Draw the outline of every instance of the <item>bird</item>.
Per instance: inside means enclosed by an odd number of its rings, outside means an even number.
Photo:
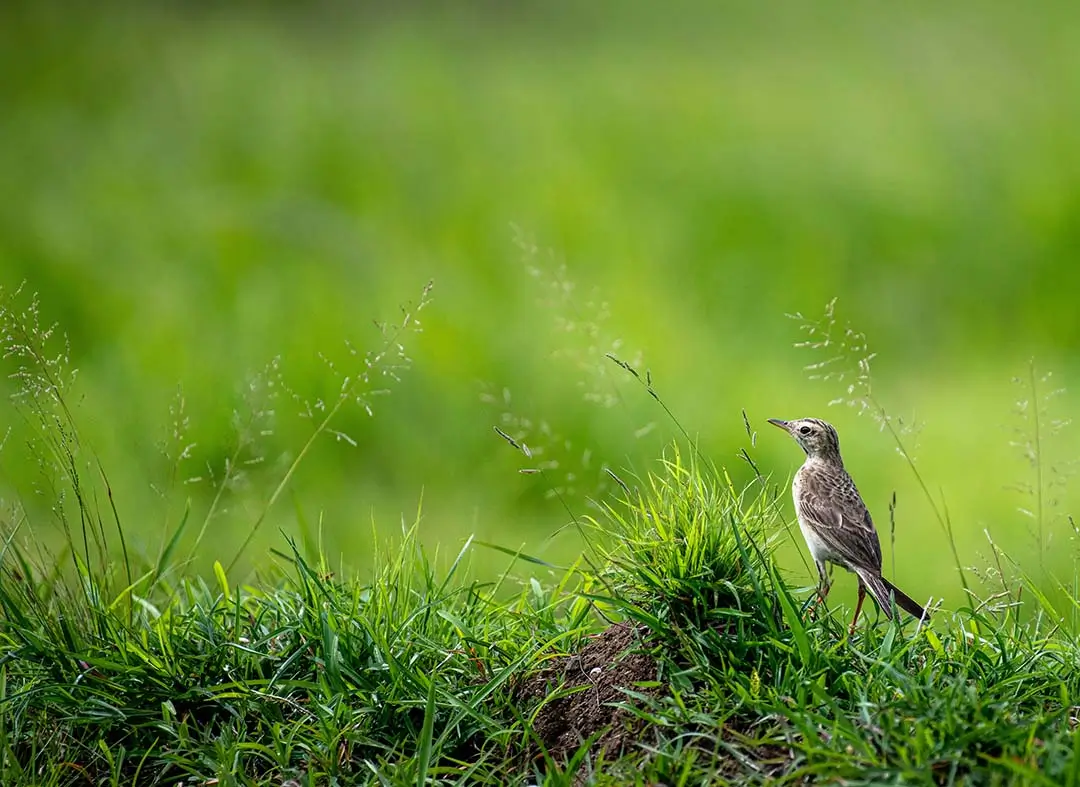
[[[794,420],[768,419],[769,423],[786,431],[806,453],[806,460],[796,473],[792,485],[792,495],[799,525],[819,574],[818,594],[823,603],[831,585],[826,572],[826,563],[832,563],[856,574],[858,579],[858,599],[848,635],[852,636],[868,591],[887,618],[893,619],[894,604],[922,621],[928,618],[925,609],[882,576],[882,555],[878,535],[869,512],[842,460],[837,431],[831,424],[816,418],[802,418]]]

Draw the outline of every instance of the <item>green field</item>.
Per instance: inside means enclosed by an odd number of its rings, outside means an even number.
[[[454,555],[467,534],[562,561],[580,548],[573,536],[548,537],[612,488],[605,465],[627,477],[647,471],[679,431],[639,384],[603,356],[609,350],[636,363],[704,454],[745,481],[743,409],[757,431],[769,417],[822,416],[838,424],[848,463],[884,533],[887,570],[914,595],[963,604],[947,540],[913,474],[871,418],[828,404],[847,383],[812,381],[802,367],[822,358],[792,345],[802,337],[787,312],[817,317],[835,296],[838,317],[866,333],[874,351],[874,395],[893,414],[922,427],[907,440],[932,497],[950,514],[962,563],[983,566],[987,531],[1029,567],[1036,565],[1035,496],[1010,490],[1019,483],[1041,485],[1046,559],[1068,576],[1076,549],[1064,517],[1078,497],[1058,482],[1076,446],[1075,430],[1052,435],[1051,419],[1068,419],[1077,407],[1072,390],[1046,403],[1037,469],[1013,446],[1017,401],[1030,400],[1029,359],[1054,375],[1035,396],[1077,385],[1080,140],[1080,36],[1070,4],[768,7],[755,5],[525,4],[511,10],[479,2],[442,10],[240,5],[79,9],[62,4],[12,3],[0,11],[0,267],[4,289],[40,293],[42,319],[67,333],[77,379],[68,398],[84,438],[106,468],[126,534],[136,548],[153,556],[191,498],[193,523],[201,524],[237,442],[232,413],[273,406],[275,418],[240,459],[262,458],[226,496],[194,556],[201,571],[235,553],[313,428],[304,404],[331,400],[359,367],[346,342],[366,353],[383,344],[373,320],[392,321],[434,281],[421,332],[404,337],[411,367],[372,401],[373,416],[350,404],[314,445],[244,552],[244,566],[259,566],[287,535],[322,536],[325,552],[347,567],[368,568],[374,532],[395,532],[421,508],[420,540]],[[34,536],[51,540],[57,531],[18,409],[4,407],[0,419],[13,433],[0,455],[4,496],[29,508]],[[800,457],[783,435],[762,432],[751,454],[782,488]],[[289,390],[270,403],[245,403],[247,381],[276,357]],[[163,500],[173,469],[160,444],[172,439],[178,388],[190,423],[179,444],[195,444]],[[492,432],[495,424],[524,439],[536,454],[530,464]],[[811,580],[790,544],[780,558],[798,582]],[[895,572],[887,505],[896,491]],[[542,476],[517,470],[555,461]]]
[[[771,784],[1080,785],[1080,662],[1075,471],[1080,279],[1080,30],[1072,4],[613,3],[196,3],[80,5],[29,1],[0,3],[0,782],[4,785],[654,785]],[[890,621],[871,605],[850,629],[851,576],[819,607],[787,490],[802,453],[765,419],[815,415],[832,421],[883,539],[885,575],[920,602],[933,599],[930,619]]]

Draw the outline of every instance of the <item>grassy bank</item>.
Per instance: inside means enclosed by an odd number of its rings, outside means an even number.
[[[871,613],[849,637],[845,609],[810,608],[808,589],[795,588],[773,558],[777,549],[791,546],[786,487],[759,473],[753,454],[742,452],[746,484],[708,463],[691,441],[678,441],[638,476],[608,471],[614,491],[585,514],[567,506],[568,525],[583,547],[573,565],[557,566],[505,544],[469,540],[449,554],[430,556],[415,536],[423,511],[392,540],[376,535],[370,575],[351,576],[321,548],[317,527],[301,524],[305,539],[282,538],[254,575],[236,573],[238,554],[214,560],[211,580],[194,571],[191,558],[214,523],[215,502],[202,520],[187,507],[152,554],[129,545],[106,470],[82,439],[67,403],[72,383],[65,355],[45,352],[58,335],[39,324],[35,303],[3,312],[5,351],[20,393],[12,404],[32,434],[27,456],[37,463],[63,540],[54,550],[37,534],[40,522],[18,504],[5,508],[0,566],[0,773],[4,785],[236,784],[714,784],[844,779],[848,783],[1073,784],[1080,776],[1078,605],[1075,590],[1041,571],[1036,582],[996,549],[979,577],[957,563],[958,581],[975,588],[965,603],[936,611],[929,623],[887,621]],[[366,391],[360,383],[313,410],[312,431],[248,527],[258,530],[317,437],[335,434],[334,416]],[[497,429],[531,474],[563,501],[551,475],[526,444]],[[375,351],[363,357],[372,379],[402,368],[398,352]],[[388,332],[388,347],[417,322],[424,299]],[[663,409],[649,376],[621,362]],[[194,547],[185,553],[182,535],[194,531]],[[237,475],[218,479],[224,497]]]
[[[274,568],[246,585],[234,584],[221,568],[209,584],[173,571],[101,574],[78,558],[79,571],[43,575],[15,532],[6,542],[0,576],[0,776],[5,784],[687,784],[797,782],[842,778],[848,783],[1073,784],[1080,773],[1078,649],[1068,611],[1039,604],[1023,623],[1016,602],[1035,590],[1020,578],[1003,577],[1000,594],[955,611],[940,611],[929,626],[890,624],[872,614],[849,639],[844,609],[808,615],[803,594],[791,591],[769,555],[785,531],[776,489],[763,480],[736,490],[724,476],[673,449],[647,478],[626,479],[625,499],[596,519],[580,520],[590,546],[575,566],[557,567],[469,542],[455,555],[433,560],[416,543],[412,529],[378,547],[377,568],[368,580],[341,578],[322,557],[306,558],[296,546],[275,553]],[[470,581],[470,562],[505,558],[506,572],[493,584]]]

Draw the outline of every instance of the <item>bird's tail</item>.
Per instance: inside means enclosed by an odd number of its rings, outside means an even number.
[[[879,574],[859,571],[858,575],[887,618],[892,619],[893,601],[900,608],[919,619],[927,619],[928,616],[924,608]]]

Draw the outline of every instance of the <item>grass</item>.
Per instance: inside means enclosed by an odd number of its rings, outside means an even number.
[[[0,578],[0,726],[0,773],[4,784],[393,784],[748,783],[842,778],[850,782],[1075,784],[1080,764],[1075,698],[1080,695],[1077,642],[1049,607],[1022,624],[1012,605],[974,606],[941,615],[932,629],[868,621],[849,640],[841,614],[810,617],[769,556],[783,517],[774,489],[764,481],[742,490],[673,451],[628,499],[590,523],[594,546],[579,565],[563,570],[515,560],[497,583],[470,581],[469,561],[490,558],[490,549],[469,543],[443,568],[417,545],[414,527],[377,549],[378,566],[369,580],[341,580],[323,563],[311,564],[295,546],[276,555],[277,571],[252,584],[233,587],[223,569],[212,584],[188,577],[143,591],[115,588],[84,565],[68,583],[40,573],[13,539],[6,546]],[[563,698],[587,704],[600,672],[619,687],[618,703],[631,709],[616,719],[633,730],[618,739],[625,750],[604,752],[588,744],[606,728],[580,729],[581,747],[561,750],[535,726],[545,705]],[[621,683],[617,658],[582,682],[566,662],[615,620],[630,621],[655,674]],[[539,700],[522,689],[546,670],[547,691]]]
[[[638,478],[611,474],[616,488],[590,515],[570,513],[586,547],[574,565],[556,566],[503,545],[467,541],[450,561],[427,553],[416,536],[422,510],[395,540],[375,537],[373,569],[366,578],[343,576],[322,551],[287,539],[255,578],[244,580],[215,560],[212,580],[201,578],[169,547],[150,560],[128,547],[105,474],[79,436],[67,405],[67,357],[44,352],[56,333],[39,325],[34,305],[22,312],[5,311],[6,354],[16,359],[21,411],[38,430],[37,455],[53,481],[56,514],[66,526],[67,546],[51,556],[18,508],[5,520],[0,565],[0,780],[4,785],[248,784],[687,784],[803,782],[1062,785],[1080,782],[1080,651],[1075,634],[1076,595],[1059,584],[1052,595],[996,550],[991,564],[1001,589],[936,615],[930,627],[868,615],[850,638],[843,610],[808,611],[810,592],[793,587],[773,556],[786,537],[786,493],[759,472],[743,485],[680,440]],[[503,558],[506,568],[492,581],[477,580],[476,565]],[[620,362],[662,404],[651,378]],[[334,432],[330,418],[316,421],[316,434]],[[530,449],[503,433],[529,459]]]

